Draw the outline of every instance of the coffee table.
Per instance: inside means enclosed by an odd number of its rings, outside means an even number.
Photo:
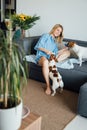
[[[41,116],[32,112],[26,117],[27,118],[22,119],[22,124],[19,130],[41,130]]]

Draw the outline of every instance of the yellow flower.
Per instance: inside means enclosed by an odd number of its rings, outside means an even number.
[[[20,19],[25,21],[27,16],[23,14],[21,14],[19,15]]]

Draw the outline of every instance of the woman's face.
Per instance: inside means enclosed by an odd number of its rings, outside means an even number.
[[[60,36],[61,32],[62,34],[62,29],[63,28],[59,27],[55,29],[53,33],[53,36],[56,37]]]

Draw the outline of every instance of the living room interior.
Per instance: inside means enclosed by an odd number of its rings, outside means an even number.
[[[24,105],[28,107],[30,111],[35,113],[41,117],[41,120],[39,120],[40,124],[38,123],[39,127],[38,129],[37,126],[32,127],[35,130],[71,130],[81,130],[87,130],[87,125],[86,127],[87,119],[87,110],[84,110],[87,105],[87,83],[86,85],[87,79],[87,61],[83,63],[81,67],[80,68],[78,64],[74,64],[74,68],[68,69],[70,68],[64,68],[58,67],[59,72],[63,75],[63,78],[65,85],[63,93],[61,94],[57,92],[55,96],[54,97],[50,96],[47,96],[44,92],[45,87],[45,82],[43,76],[42,77],[41,67],[39,67],[34,63],[31,62],[33,61],[27,61],[29,62],[28,73],[29,73],[28,82],[26,87],[24,87],[23,92]],[[35,55],[34,47],[39,38],[43,33],[47,33],[52,27],[54,25],[57,23],[63,25],[64,29],[64,39],[63,41],[67,43],[69,41],[76,41],[79,45],[87,47],[87,19],[86,15],[87,9],[86,4],[87,6],[87,1],[85,0],[76,0],[78,1],[72,0],[64,0],[66,1],[60,0],[62,1],[56,0],[47,0],[42,1],[38,0],[34,1],[34,0],[30,1],[28,0],[24,1],[18,0],[14,0],[13,4],[12,5],[12,10],[15,10],[16,14],[24,14],[33,16],[35,14],[39,16],[40,16],[40,18],[33,27],[27,30],[27,36],[22,39],[21,38],[18,42],[21,47],[21,44],[24,48],[26,55],[30,55],[29,49],[31,48],[31,55]],[[0,4],[2,11],[4,8],[4,6],[2,7],[3,0],[0,0]],[[1,13],[1,15],[0,20],[3,21],[3,17]],[[20,128],[20,130],[26,130],[26,128]],[[9,8],[8,6],[5,8]],[[27,129],[31,130],[31,128]],[[83,98],[84,95],[84,100]]]

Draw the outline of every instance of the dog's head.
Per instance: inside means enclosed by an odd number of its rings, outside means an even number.
[[[70,48],[75,47],[73,46],[77,43],[73,41],[69,41],[71,42],[68,42],[66,46]]]
[[[49,60],[50,61],[55,60],[53,61],[57,62],[57,59],[55,55],[53,54],[51,54]]]

